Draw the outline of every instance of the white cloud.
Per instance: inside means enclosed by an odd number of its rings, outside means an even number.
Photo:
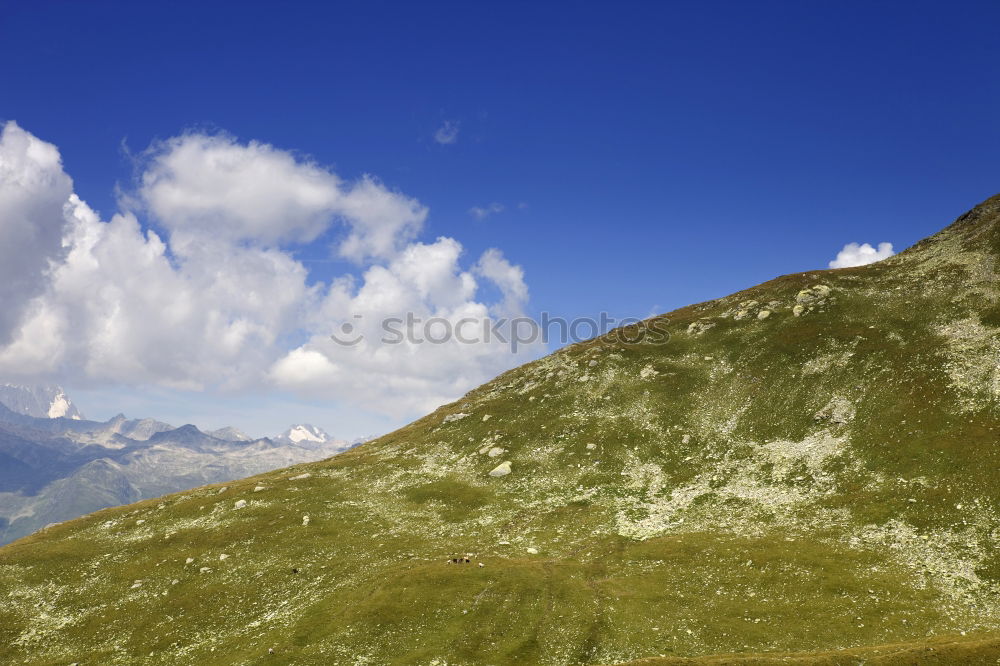
[[[12,122],[7,122],[0,133],[0,305],[0,344],[9,342],[21,320],[31,299],[41,293],[50,264],[60,258],[64,251],[62,239],[66,221],[63,208],[72,190],[72,181],[63,172],[59,152],[53,145],[39,140]]]
[[[892,243],[884,242],[879,244],[877,249],[868,244],[848,243],[844,247],[833,261],[829,262],[829,267],[832,269],[862,266],[886,259],[894,254]]]
[[[347,279],[335,283],[327,295],[308,343],[291,351],[272,367],[272,378],[279,387],[308,396],[328,395],[352,400],[374,409],[396,414],[425,412],[538,353],[540,344],[529,344],[513,353],[508,342],[486,335],[486,329],[498,321],[498,317],[520,315],[528,294],[521,269],[508,263],[497,249],[485,252],[471,273],[460,266],[461,245],[451,238],[440,238],[432,244],[413,244],[389,264],[369,267],[359,284]],[[479,287],[473,272],[496,284],[505,298],[502,303],[489,304],[476,299]],[[509,341],[509,326],[500,326],[500,333]],[[448,339],[435,344],[428,339],[441,339],[449,331]],[[337,333],[341,343],[331,339],[330,333]],[[343,324],[351,325],[345,334]]]
[[[382,344],[382,322],[388,317],[417,317],[412,329],[422,337],[423,321],[436,316],[453,326],[464,319],[474,320],[478,331],[505,313],[522,312],[528,294],[521,269],[509,263],[498,250],[490,250],[469,268],[463,268],[461,243],[448,237],[427,243],[414,240],[428,212],[424,206],[367,176],[348,186],[330,170],[263,143],[241,144],[230,138],[187,135],[164,142],[147,155],[135,200],[155,217],[162,232],[146,228],[136,214],[127,210],[104,222],[75,194],[59,163],[58,151],[17,128],[19,135],[21,161],[7,159],[0,174],[0,192],[11,191],[32,178],[42,184],[19,197],[0,197],[0,222],[22,219],[34,233],[15,235],[0,227],[10,240],[0,251],[37,257],[26,270],[29,288],[9,343],[0,342],[0,376],[60,380],[94,387],[138,385],[184,390],[271,388],[406,417],[433,408],[537,352],[530,344],[515,356],[505,343]],[[315,238],[340,220],[345,226],[339,253],[361,263],[360,276],[344,275],[327,284],[315,282],[285,246]],[[329,336],[347,322],[366,335],[364,342],[353,347],[336,344]],[[494,284],[502,296],[498,303],[482,299],[479,279]],[[41,230],[59,240],[37,243]]]
[[[70,253],[54,271],[46,293],[35,302],[20,336],[0,353],[0,368],[4,373],[22,376],[40,373],[64,378],[62,372],[96,383],[148,384],[198,390],[208,386],[241,387],[260,380],[273,357],[275,343],[294,329],[301,307],[316,298],[316,289],[306,286],[306,269],[283,252],[216,242],[190,246],[172,261],[167,243],[152,231],[144,232],[133,214],[119,214],[104,223],[74,194]],[[45,331],[41,337],[32,330]]]
[[[257,142],[241,145],[229,137],[188,134],[160,143],[150,153],[141,181],[140,194],[152,212],[171,233],[204,235],[236,241],[251,240],[269,243],[291,240],[309,242],[323,232],[330,222],[341,195],[341,183],[337,176],[309,162],[300,162],[291,154]]]
[[[469,213],[478,220],[482,220],[494,214],[502,213],[506,209],[501,203],[494,202],[482,207],[476,206],[469,209]]]
[[[360,262],[369,257],[389,257],[419,232],[428,210],[410,197],[391,191],[369,175],[348,186],[335,174],[308,160],[297,159],[293,154],[256,141],[244,145],[225,135],[188,134],[161,143],[148,152],[139,192],[142,202],[170,233],[173,245],[182,250],[189,243],[199,244],[206,238],[236,242],[247,241],[264,245],[313,241],[337,219],[347,224],[348,232],[340,246],[341,255]]]
[[[480,275],[490,280],[500,288],[504,298],[500,315],[504,316],[522,316],[523,308],[528,299],[528,289],[524,279],[524,273],[521,267],[510,264],[499,249],[486,250],[475,266],[475,271]]]
[[[435,131],[434,136],[434,140],[438,143],[444,145],[450,145],[457,142],[461,124],[457,121],[445,120],[442,126]]]
[[[428,213],[428,209],[415,200],[389,190],[368,175],[343,195],[337,212],[351,225],[350,235],[341,243],[340,251],[343,256],[359,262],[369,258],[387,259],[395,254],[418,234]]]

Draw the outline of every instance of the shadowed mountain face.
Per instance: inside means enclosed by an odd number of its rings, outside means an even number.
[[[64,521],[101,509],[215,482],[231,480],[304,461],[312,461],[338,453],[351,445],[328,438],[302,447],[288,441],[264,439],[252,440],[232,427],[216,431],[215,436],[203,433],[191,424],[177,428],[151,419],[129,420],[120,415],[104,423],[68,418],[38,418],[14,412],[0,403],[0,545],[21,538],[49,524]]]
[[[787,276],[735,295],[678,310],[651,323],[670,334],[627,344],[614,335],[576,345],[503,375],[420,421],[329,460],[105,511],[48,530],[0,550],[0,660],[22,663],[249,663],[583,664],[723,654],[806,652],[798,663],[906,663],[947,653],[944,663],[996,661],[1000,631],[1000,285],[1000,197],[967,213],[948,229],[893,259],[867,267]]]

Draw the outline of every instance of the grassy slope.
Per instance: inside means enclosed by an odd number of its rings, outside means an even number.
[[[994,198],[908,253],[870,267],[787,276],[733,296],[676,311],[657,321],[672,334],[667,344],[624,344],[610,337],[579,344],[504,375],[410,426],[329,460],[94,514],[0,548],[0,663],[348,663],[399,664],[617,663],[653,656],[707,658],[700,663],[770,663],[762,657],[706,657],[814,652],[789,663],[831,663],[996,662],[1000,632],[1000,447],[1000,307],[995,265],[1000,253],[1000,198]],[[514,470],[500,479],[487,474],[503,460]],[[444,563],[473,552],[470,566]]]

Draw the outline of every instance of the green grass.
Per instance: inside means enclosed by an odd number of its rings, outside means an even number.
[[[551,664],[674,663],[738,664],[996,663],[1000,642],[1000,447],[1000,379],[989,372],[1000,360],[999,288],[988,277],[997,260],[998,199],[967,219],[894,259],[869,267],[786,276],[732,296],[669,313],[669,343],[625,345],[609,336],[577,345],[509,372],[400,430],[326,461],[213,487],[107,510],[47,530],[0,549],[0,663],[245,664]],[[797,317],[792,310],[800,291],[822,284],[831,292]],[[487,473],[505,459],[513,474],[493,479]],[[828,408],[847,404],[851,415],[834,421]],[[696,321],[716,324],[699,335],[687,330]],[[493,446],[505,449],[497,458],[478,453]],[[449,563],[468,552],[473,563]],[[469,415],[446,424],[445,415]]]

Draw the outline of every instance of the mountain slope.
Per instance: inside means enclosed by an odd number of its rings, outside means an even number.
[[[782,663],[787,653],[800,653],[796,663],[913,663],[912,655],[977,664],[1000,657],[1000,348],[1000,197],[994,197],[905,253],[869,267],[789,275],[723,299],[684,308],[652,321],[644,340],[630,344],[614,334],[570,347],[501,376],[410,426],[324,461],[94,514],[0,548],[0,659],[24,664],[63,661],[131,663],[590,664],[705,656],[709,663]]]

